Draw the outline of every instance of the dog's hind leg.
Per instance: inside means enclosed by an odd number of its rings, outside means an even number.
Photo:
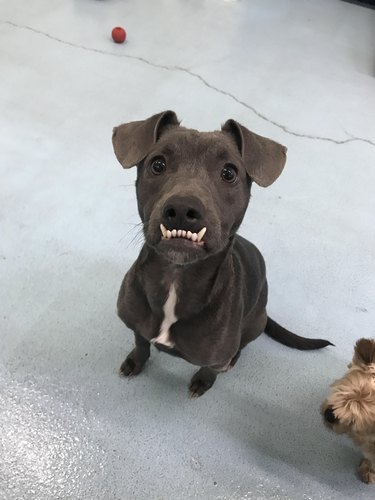
[[[235,356],[231,359],[230,364],[229,362],[228,370],[235,366],[241,354],[241,349],[239,349]]]
[[[137,375],[142,371],[144,366],[150,355],[150,342],[138,334],[134,333],[135,337],[135,341],[136,347],[131,351],[122,364],[119,371],[120,375],[126,376],[127,377]]]

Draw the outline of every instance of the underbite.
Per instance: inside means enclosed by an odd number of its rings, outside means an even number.
[[[190,240],[193,243],[200,246],[204,245],[203,237],[207,231],[207,227],[203,227],[198,233],[193,233],[190,231],[186,231],[181,229],[177,229],[169,230],[162,224],[160,224],[160,228],[162,235],[162,239],[167,240],[171,240],[175,238],[178,239],[178,238],[186,240]]]

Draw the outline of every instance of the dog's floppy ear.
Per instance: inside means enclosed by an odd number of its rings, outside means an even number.
[[[355,348],[355,355],[357,356],[358,360],[367,365],[375,364],[375,339],[368,339],[362,338],[357,341]]]
[[[282,171],[286,162],[286,156],[287,148],[274,141],[256,134],[252,132],[231,118],[222,127],[222,131],[231,134],[237,145],[244,161],[247,173],[257,184],[263,187],[269,186],[278,178]]]
[[[124,168],[129,168],[136,165],[147,155],[153,144],[155,144],[160,137],[162,133],[167,127],[174,126],[178,126],[179,122],[176,115],[173,111],[165,111],[161,113],[156,114],[145,120],[132,122],[121,125],[113,129],[112,141],[115,154],[118,160]]]

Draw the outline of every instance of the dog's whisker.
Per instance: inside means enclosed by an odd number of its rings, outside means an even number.
[[[127,249],[128,248],[132,245],[135,244],[139,245],[144,243],[144,235],[142,229],[143,228],[140,228],[127,245]]]
[[[125,238],[129,237],[130,234],[135,231],[136,233],[133,237],[131,241],[128,245],[128,246],[132,243],[133,243],[136,238],[139,238],[140,235],[143,234],[143,227],[142,223],[123,223],[133,226],[128,229],[128,230],[124,235],[119,241],[120,244]]]

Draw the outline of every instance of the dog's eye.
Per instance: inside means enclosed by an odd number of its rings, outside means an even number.
[[[237,179],[237,168],[232,165],[228,164],[226,165],[225,165],[221,172],[221,177],[225,182],[232,183]]]
[[[164,159],[160,157],[159,158],[155,158],[151,163],[151,170],[153,174],[158,175],[162,173],[166,168],[166,164]]]

